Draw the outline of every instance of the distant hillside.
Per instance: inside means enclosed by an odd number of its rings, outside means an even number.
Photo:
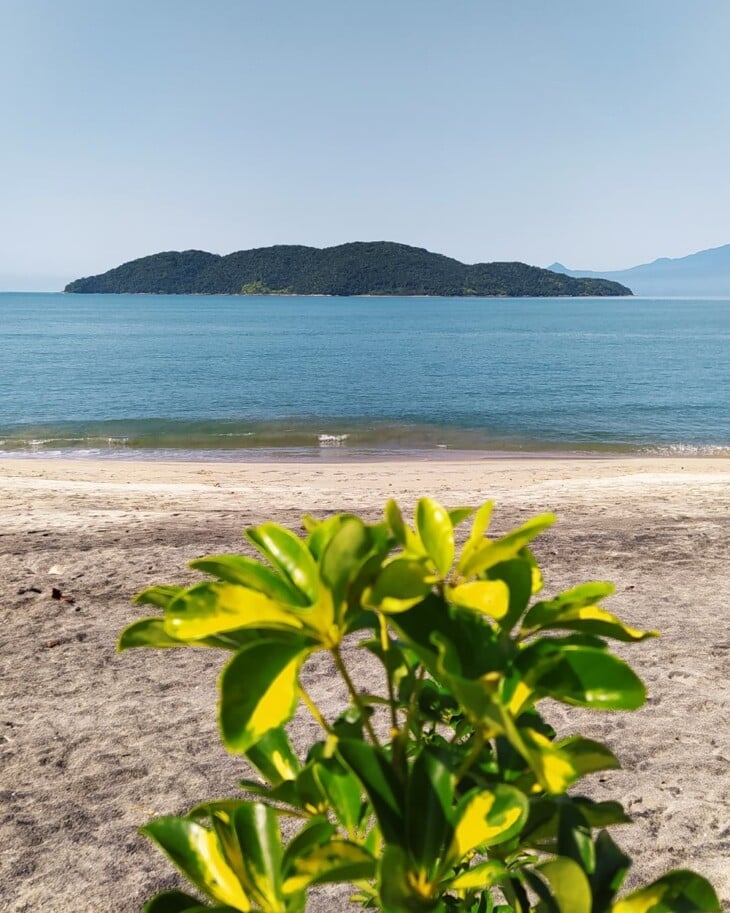
[[[242,251],[221,256],[201,251],[164,252],[131,261],[100,275],[76,280],[65,287],[65,291],[79,293],[236,294],[407,295],[528,297],[537,296],[602,296],[631,295],[630,288],[600,279],[578,279],[517,262],[502,262],[467,265],[456,260],[418,248],[390,242],[357,242],[324,249],[290,245],[283,245]]]
[[[661,258],[649,263],[618,271],[605,271],[571,270],[559,263],[552,264],[549,269],[572,277],[603,278],[629,285],[635,295],[663,297],[730,297],[730,244],[706,250],[677,259]]]

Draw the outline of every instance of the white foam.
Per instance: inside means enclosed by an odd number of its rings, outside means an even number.
[[[335,447],[342,446],[348,438],[349,434],[320,434],[318,437],[320,447]]]

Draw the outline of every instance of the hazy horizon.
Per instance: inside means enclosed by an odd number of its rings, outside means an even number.
[[[343,5],[333,0],[254,2],[223,0],[204,6],[189,0],[130,1],[122,5],[92,0],[5,0],[0,7],[0,109],[5,131],[0,172],[4,219],[0,220],[0,289],[57,290],[67,282],[158,251],[197,248],[219,253],[283,243],[329,246],[354,240],[394,240],[471,262],[518,260],[543,267],[557,261],[573,269],[616,270],[730,243],[730,185],[724,179],[730,144],[730,119],[716,92],[730,77],[725,41],[730,25],[730,6],[715,1],[619,0],[601,7],[571,0],[554,3],[465,0],[457,6],[426,0]]]

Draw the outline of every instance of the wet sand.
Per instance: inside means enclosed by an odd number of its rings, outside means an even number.
[[[150,583],[194,580],[185,562],[205,553],[242,550],[241,528],[270,518],[298,529],[300,514],[352,510],[375,520],[389,496],[411,509],[418,496],[429,493],[451,507],[496,498],[495,529],[503,532],[535,513],[554,509],[560,522],[536,543],[548,594],[589,579],[612,579],[618,588],[608,607],[634,626],[661,629],[661,639],[620,649],[647,683],[651,697],[641,711],[627,715],[590,713],[553,705],[549,715],[561,732],[577,731],[606,741],[623,761],[623,770],[590,778],[584,791],[596,797],[622,799],[635,824],[614,830],[614,838],[636,857],[631,882],[650,880],[671,867],[689,866],[709,877],[726,903],[730,903],[730,737],[728,733],[730,650],[727,627],[730,581],[727,566],[730,541],[730,459],[477,459],[356,463],[154,463],[110,461],[0,460],[0,552],[3,568],[0,640],[0,896],[8,913],[133,913],[154,891],[179,883],[170,865],[135,829],[155,814],[181,813],[202,798],[232,795],[246,765],[222,749],[215,728],[216,675],[224,658],[215,651],[114,651],[119,630],[145,611],[130,604],[131,595]],[[341,701],[324,660],[307,666],[308,687],[325,711]],[[341,900],[325,893],[311,908],[340,911]],[[297,722],[297,741],[316,737],[307,720]],[[358,674],[367,676],[367,661],[357,654]],[[54,587],[69,600],[51,598]]]

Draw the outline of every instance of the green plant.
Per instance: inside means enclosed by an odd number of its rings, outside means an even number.
[[[712,886],[691,871],[675,871],[620,900],[616,896],[631,862],[605,828],[629,821],[619,802],[596,802],[568,791],[585,775],[619,766],[608,747],[577,735],[558,739],[537,708],[547,698],[592,709],[632,710],[644,703],[645,687],[628,665],[607,649],[607,639],[635,643],[655,634],[631,629],[598,604],[614,590],[609,583],[589,582],[554,597],[532,601],[544,583],[529,543],[556,519],[550,514],[537,517],[498,539],[486,538],[492,505],[448,511],[430,499],[421,499],[411,528],[393,501],[387,503],[384,522],[369,525],[350,513],[319,521],[305,516],[306,540],[270,522],[245,533],[267,564],[242,555],[217,555],[193,561],[190,566],[216,578],[190,587],[156,586],[139,594],[136,601],[162,607],[165,615],[139,620],[123,632],[119,648],[203,646],[232,652],[220,678],[219,724],[226,748],[244,755],[262,777],[240,782],[247,796],[204,802],[184,816],[157,818],[143,828],[213,906],[179,891],[160,893],[145,905],[146,913],[261,910],[265,913],[297,913],[305,908],[308,889],[324,883],[351,882],[358,903],[390,913],[668,913],[709,913],[720,909]],[[302,684],[301,669],[315,651],[327,651],[350,696],[338,717],[326,719]],[[347,639],[369,653],[382,672],[382,689],[362,693],[354,683],[341,647]],[[285,730],[301,701],[322,728],[322,738],[300,759]],[[454,528],[473,516],[471,529],[457,556]],[[286,841],[279,830],[282,817],[298,824]]]

